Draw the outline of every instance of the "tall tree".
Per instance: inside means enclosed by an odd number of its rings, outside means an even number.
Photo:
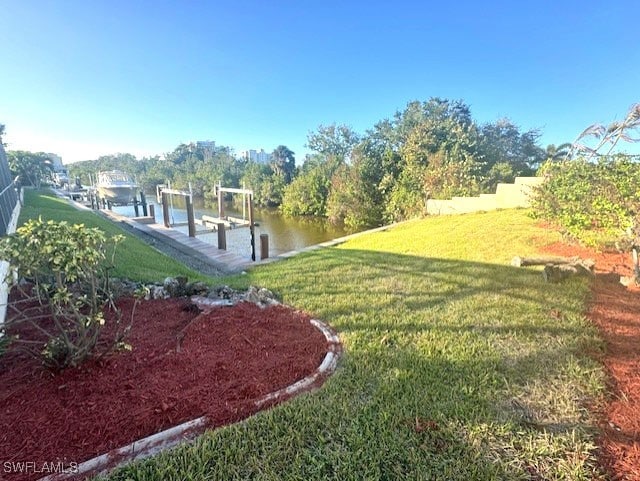
[[[516,176],[532,175],[546,158],[547,154],[538,144],[540,132],[534,129],[521,132],[519,127],[508,119],[504,118],[494,122],[483,125],[480,132],[479,155],[482,160],[482,180],[483,190],[493,192],[498,182],[513,182]]]
[[[7,157],[8,163],[13,175],[20,177],[20,180],[23,185],[30,185],[39,188],[41,184],[51,173],[50,163],[48,163],[48,156],[44,152],[36,153],[25,151],[7,151]]]
[[[391,190],[387,208],[388,217],[396,219],[419,214],[424,211],[425,201],[429,198],[446,198],[456,195],[469,195],[478,192],[478,166],[476,153],[477,147],[478,129],[471,116],[469,107],[460,101],[451,101],[434,98],[422,103],[410,103],[404,113],[396,117],[402,143],[399,149],[402,159],[402,170]]]
[[[512,165],[516,172],[530,174],[546,157],[545,151],[537,144],[541,133],[535,129],[521,132],[519,127],[508,119],[504,118],[495,122],[486,124],[481,127],[480,149],[485,165],[485,170],[489,170],[494,164],[505,162]]]
[[[346,162],[350,157],[352,150],[358,143],[360,139],[359,135],[346,125],[336,125],[335,123],[327,126],[320,125],[316,131],[308,133],[307,142],[307,147],[314,151],[327,156],[332,156]]]
[[[289,184],[293,179],[295,172],[295,153],[285,146],[280,144],[272,153],[272,157],[271,166],[275,175],[282,176],[286,184]]]
[[[573,144],[569,143],[564,143],[557,146],[554,144],[549,144],[545,150],[546,160],[551,161],[557,161],[569,158]]]

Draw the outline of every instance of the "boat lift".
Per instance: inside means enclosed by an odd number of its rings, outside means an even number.
[[[190,238],[197,235],[217,231],[218,235],[218,249],[226,249],[226,230],[238,227],[249,227],[251,242],[251,260],[256,261],[255,244],[255,225],[253,213],[253,189],[224,188],[220,183],[216,186],[218,202],[218,218],[204,215],[200,219],[196,219],[194,215],[192,191],[190,186],[189,192],[171,189],[170,185],[158,185],[156,189],[157,199],[163,208],[163,220],[165,227],[169,228],[173,226],[187,225]],[[224,215],[224,193],[243,194],[243,219]],[[187,214],[187,223],[172,223],[173,217],[173,195],[178,195],[185,198]],[[261,235],[261,250],[262,258],[268,257],[268,238],[263,239]],[[203,226],[208,230],[196,232],[196,224]],[[248,209],[248,219],[244,218]]]

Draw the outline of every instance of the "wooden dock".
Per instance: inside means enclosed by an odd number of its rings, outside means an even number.
[[[175,249],[208,264],[225,273],[233,273],[242,271],[260,262],[252,262],[249,257],[245,258],[234,253],[219,249],[218,247],[194,237],[190,237],[186,234],[172,228],[168,228],[161,224],[142,222],[133,219],[116,213],[112,211],[103,210],[99,213],[112,220],[118,222],[123,222],[136,229],[171,245]]]
[[[336,246],[349,240],[360,236],[383,231],[401,224],[397,223],[386,225],[302,248],[259,260],[251,261],[250,257],[243,257],[225,250],[218,249],[218,247],[161,224],[156,223],[152,217],[133,219],[108,210],[102,210],[96,212],[116,222],[122,222],[157,239],[167,243],[177,250],[208,264],[220,271],[226,273],[234,273],[243,271],[252,267],[288,259],[297,255],[319,249]],[[68,200],[78,208],[88,210],[90,209],[72,200]],[[229,228],[225,224],[225,229]]]

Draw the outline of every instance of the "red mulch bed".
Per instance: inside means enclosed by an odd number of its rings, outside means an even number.
[[[202,314],[186,299],[142,301],[136,309],[133,326],[128,341],[133,347],[133,351],[116,353],[99,362],[89,361],[80,367],[53,374],[33,359],[11,352],[0,358],[0,462],[33,461],[38,465],[60,461],[78,463],[186,421],[206,415],[212,427],[239,421],[258,411],[253,402],[264,395],[289,385],[313,372],[322,361],[327,349],[326,337],[309,323],[310,316],[283,306],[274,306],[263,309],[251,303],[241,303],[233,307],[214,308]],[[131,311],[133,299],[123,299],[120,303],[125,320]],[[40,475],[22,476],[12,479],[34,479]]]
[[[600,461],[613,480],[640,480],[640,291],[637,287],[627,288],[619,283],[620,276],[632,276],[631,261],[631,254],[607,253],[597,253],[592,250],[558,243],[544,248],[547,252],[559,255],[578,255],[584,258],[593,258],[596,262],[596,278],[592,285],[592,291],[587,316],[597,325],[606,344],[605,356],[602,360],[609,375],[610,391],[611,395],[601,414]]]

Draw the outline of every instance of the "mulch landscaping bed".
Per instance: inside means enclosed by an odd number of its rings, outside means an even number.
[[[544,249],[553,254],[564,256],[577,255],[584,258],[593,258],[596,262],[596,277],[592,285],[592,290],[587,315],[598,327],[606,346],[603,362],[609,377],[609,398],[600,415],[601,434],[598,441],[600,449],[600,462],[614,480],[640,480],[640,291],[637,287],[627,288],[619,283],[620,276],[632,276],[631,261],[631,254],[608,253],[597,253],[592,250],[558,243]]]
[[[132,329],[128,339],[133,349],[112,354],[100,361],[88,361],[79,368],[68,369],[55,374],[43,368],[39,362],[22,354],[10,352],[0,359],[0,463],[33,461],[37,465],[54,462],[78,463],[186,421],[206,415],[211,428],[243,419],[258,411],[254,401],[269,393],[289,385],[313,372],[322,361],[327,349],[327,342],[323,334],[309,323],[310,316],[283,306],[260,307],[252,303],[242,302],[232,307],[218,307],[202,313],[187,299],[144,300],[137,306]],[[119,302],[125,320],[130,315],[134,300],[126,298]],[[15,475],[12,479],[35,479],[42,475]]]

